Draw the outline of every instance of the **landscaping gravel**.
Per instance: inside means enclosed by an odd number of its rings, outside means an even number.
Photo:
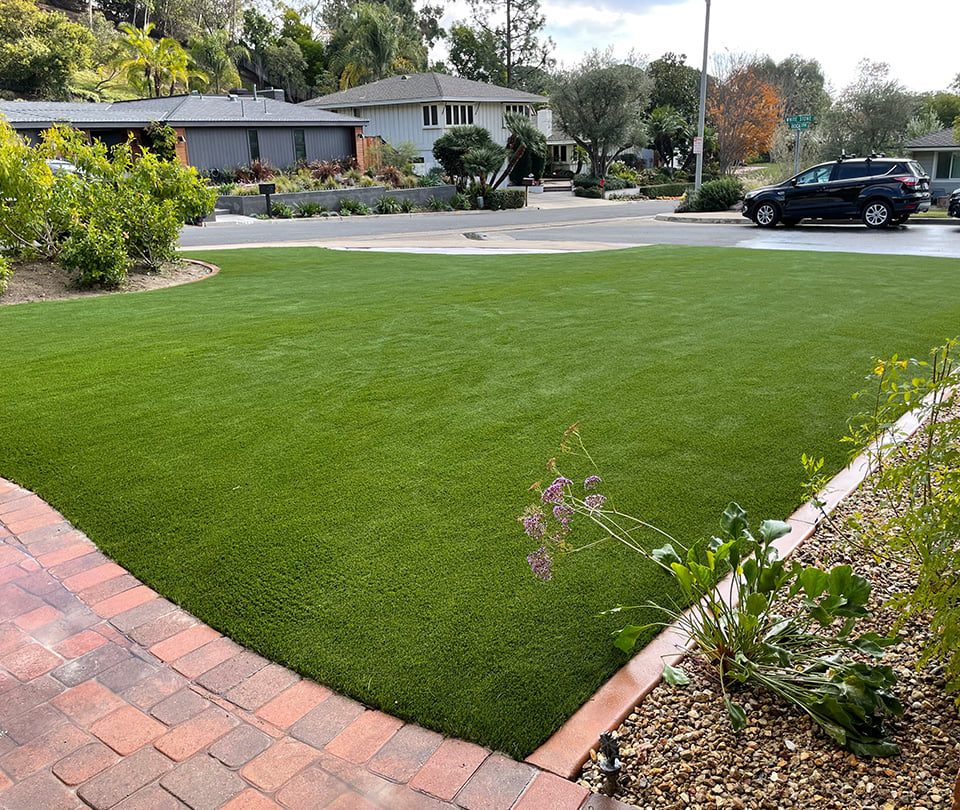
[[[933,810],[950,807],[960,758],[960,716],[953,701],[946,695],[939,665],[914,666],[929,630],[916,620],[901,627],[902,643],[888,651],[883,661],[894,667],[899,677],[897,692],[906,712],[889,724],[892,738],[902,747],[900,756],[884,759],[861,758],[839,748],[804,715],[758,689],[746,689],[738,698],[748,713],[748,726],[741,734],[731,730],[717,684],[705,664],[690,658],[683,664],[692,682],[685,688],[661,683],[618,729],[623,767],[620,786],[614,795],[620,800],[646,809],[715,808],[797,808],[877,810]],[[883,603],[910,586],[909,570],[873,560],[864,552],[844,550],[842,541],[825,524],[795,555],[799,561],[832,565],[846,561],[873,583],[874,618],[860,623],[859,629],[889,631],[896,619],[896,611]],[[837,510],[835,517],[841,524],[850,513],[878,508],[870,490],[862,489]],[[600,793],[603,779],[592,757],[584,767],[580,784]]]

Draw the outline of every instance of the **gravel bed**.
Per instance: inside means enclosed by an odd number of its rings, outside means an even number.
[[[618,729],[623,767],[620,787],[614,795],[620,801],[652,810],[679,808],[740,808],[749,809],[816,808],[820,810],[934,810],[950,808],[960,760],[960,713],[945,692],[940,666],[931,663],[918,670],[914,663],[928,630],[922,623],[910,622],[900,630],[904,641],[888,651],[883,662],[893,666],[899,678],[896,692],[906,708],[903,716],[888,723],[891,735],[901,748],[900,756],[883,759],[860,758],[837,747],[806,716],[759,689],[748,687],[737,697],[748,713],[748,727],[738,734],[730,728],[717,683],[706,666],[693,658],[683,663],[692,683],[682,688],[661,683]],[[795,555],[801,562],[833,565],[846,561],[873,583],[874,618],[861,621],[857,628],[888,632],[897,618],[883,603],[909,587],[909,572],[845,549],[827,525],[822,527]],[[850,514],[878,508],[872,494],[863,488],[838,509],[836,517],[840,523]],[[598,793],[603,780],[592,758],[585,765],[579,783]]]

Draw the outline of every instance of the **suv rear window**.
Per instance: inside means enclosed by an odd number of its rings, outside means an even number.
[[[868,166],[865,162],[843,162],[838,167],[835,180],[846,180],[856,178],[867,177],[871,173]]]
[[[881,176],[889,173],[894,169],[895,164],[887,162],[871,162],[869,165],[869,176]]]

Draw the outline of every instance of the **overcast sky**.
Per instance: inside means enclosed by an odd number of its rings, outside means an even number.
[[[793,0],[712,0],[710,50],[766,53],[778,60],[793,53],[820,60],[831,87],[839,89],[854,80],[857,63],[864,58],[889,62],[894,75],[910,88],[917,91],[945,89],[960,70],[960,4],[953,0],[939,0],[931,4],[912,5],[890,0]],[[686,54],[688,63],[698,66],[701,58],[705,0],[541,0],[547,22],[546,31],[556,43],[555,57],[567,66],[576,63],[585,51],[612,46],[621,56],[632,50],[653,59],[668,51]],[[450,2],[444,22],[468,18],[466,0]]]

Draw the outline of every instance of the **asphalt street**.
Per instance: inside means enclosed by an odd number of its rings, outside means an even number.
[[[234,218],[202,227],[186,227],[180,240],[183,249],[272,244],[299,244],[349,243],[375,249],[382,240],[408,242],[413,247],[440,239],[447,245],[462,239],[464,246],[483,244],[465,235],[495,238],[498,246],[509,240],[519,248],[533,241],[544,247],[550,243],[605,245],[667,244],[699,246],[724,246],[760,249],[827,251],[937,256],[960,258],[960,219],[954,224],[912,224],[889,230],[871,231],[859,224],[837,225],[806,223],[794,228],[760,229],[749,223],[713,225],[656,221],[655,215],[673,210],[674,202],[646,201],[560,207],[548,207],[496,212],[458,212],[340,218],[336,217],[270,221]]]

